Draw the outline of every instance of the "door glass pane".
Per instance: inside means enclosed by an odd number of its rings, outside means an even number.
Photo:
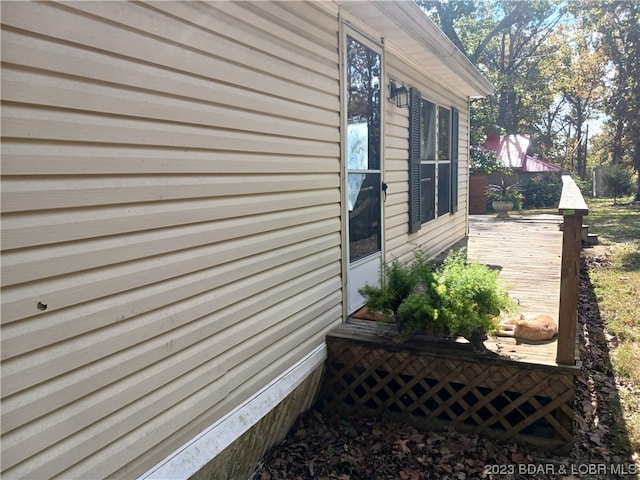
[[[348,175],[349,221],[349,249],[351,262],[377,252],[381,249],[381,210],[380,199],[381,195],[380,184],[380,173],[369,173],[363,174],[357,173]],[[353,197],[353,205],[351,202]]]
[[[368,130],[367,122],[363,122],[359,123],[351,123],[347,125],[347,146],[348,168],[354,170],[368,170],[369,163]]]
[[[347,165],[349,169],[369,170],[380,170],[380,164],[381,78],[381,56],[351,37],[347,36],[347,116],[348,120],[347,135]]]

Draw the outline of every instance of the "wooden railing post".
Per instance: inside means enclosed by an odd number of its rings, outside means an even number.
[[[579,189],[570,176],[562,176],[563,186],[558,212],[563,216],[563,230],[561,274],[560,296],[557,350],[556,363],[575,365],[575,354],[577,319],[578,291],[580,271],[580,259],[582,232],[582,222],[583,216],[588,215],[588,208]]]

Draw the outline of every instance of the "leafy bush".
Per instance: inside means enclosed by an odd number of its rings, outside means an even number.
[[[507,170],[503,163],[499,160],[494,151],[484,151],[472,148],[470,152],[471,161],[470,168],[471,173],[482,173],[489,174],[493,172]]]
[[[621,167],[617,166],[602,173],[602,183],[606,194],[614,198],[614,204],[617,204],[617,198],[633,193],[633,184],[631,172]]]
[[[418,282],[418,277],[415,268],[401,264],[398,260],[394,260],[390,265],[384,265],[385,281],[383,287],[375,287],[368,284],[358,291],[362,296],[366,298],[366,305],[369,310],[381,313],[386,320],[393,321],[396,319],[399,306],[414,290]]]
[[[446,327],[442,321],[442,317],[439,315],[437,298],[432,298],[422,293],[412,293],[403,302],[399,307],[397,321],[402,341],[420,332],[431,334],[440,334],[449,335],[450,331]]]
[[[466,249],[450,252],[440,267],[436,269],[421,250],[416,250],[416,260],[407,266],[395,261],[389,266],[385,266],[385,284],[381,287],[366,286],[359,291],[365,297],[367,309],[383,313],[385,320],[396,322],[403,341],[419,332],[466,337],[476,349],[483,348],[481,344],[486,335],[496,328],[496,321],[501,311],[509,311],[515,308],[507,293],[498,283],[498,273],[481,264],[466,262]]]
[[[439,271],[438,280],[440,286],[444,286],[444,289],[438,289],[440,296],[439,308],[443,323],[447,325],[453,334],[469,338],[475,335],[484,335],[496,328],[496,320],[502,311],[513,311],[514,305],[507,293],[498,283],[498,272],[484,265],[476,263],[467,263],[466,258],[466,250],[462,249],[448,255]]]
[[[375,287],[368,284],[358,291],[366,300],[366,305],[369,310],[381,313],[386,321],[396,322],[398,318],[398,312],[401,305],[412,293],[419,289],[426,298],[433,298],[428,293],[434,284],[434,265],[423,251],[418,249],[414,252],[415,260],[407,266],[395,260],[389,265],[384,265],[385,281],[382,287]]]
[[[593,188],[593,178],[588,178],[584,180],[578,178],[573,178],[576,184],[581,192],[583,196],[587,197],[592,196]]]
[[[525,208],[550,208],[557,207],[560,200],[562,189],[562,180],[560,174],[550,173],[536,174],[529,179],[521,189],[525,198],[523,204]]]

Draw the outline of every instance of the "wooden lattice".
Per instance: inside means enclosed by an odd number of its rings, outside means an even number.
[[[420,351],[412,348],[405,351],[396,345],[385,346],[383,341],[372,342],[329,335],[327,340],[329,351],[324,388],[326,407],[345,415],[381,415],[393,417],[432,429],[440,429],[450,426],[457,430],[481,433],[500,440],[529,444],[559,452],[570,450],[573,442],[573,408],[575,370],[558,369],[548,366],[526,365],[501,359],[457,355],[454,348],[447,354],[443,354],[442,347],[430,352],[427,346]]]

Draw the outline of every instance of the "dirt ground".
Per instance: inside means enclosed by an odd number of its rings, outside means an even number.
[[[583,374],[576,379],[574,447],[569,455],[560,457],[531,450],[511,444],[502,444],[481,436],[454,432],[430,432],[417,429],[410,425],[390,422],[380,418],[340,418],[323,413],[320,405],[301,416],[283,442],[267,453],[252,478],[256,480],[288,479],[301,480],[398,480],[441,479],[463,480],[470,479],[591,479],[640,478],[640,459],[625,439],[618,391],[625,385],[616,385],[609,355],[610,345],[587,274],[588,269],[606,268],[608,261],[604,251],[590,249],[582,258],[582,271],[579,296],[579,331]]]

